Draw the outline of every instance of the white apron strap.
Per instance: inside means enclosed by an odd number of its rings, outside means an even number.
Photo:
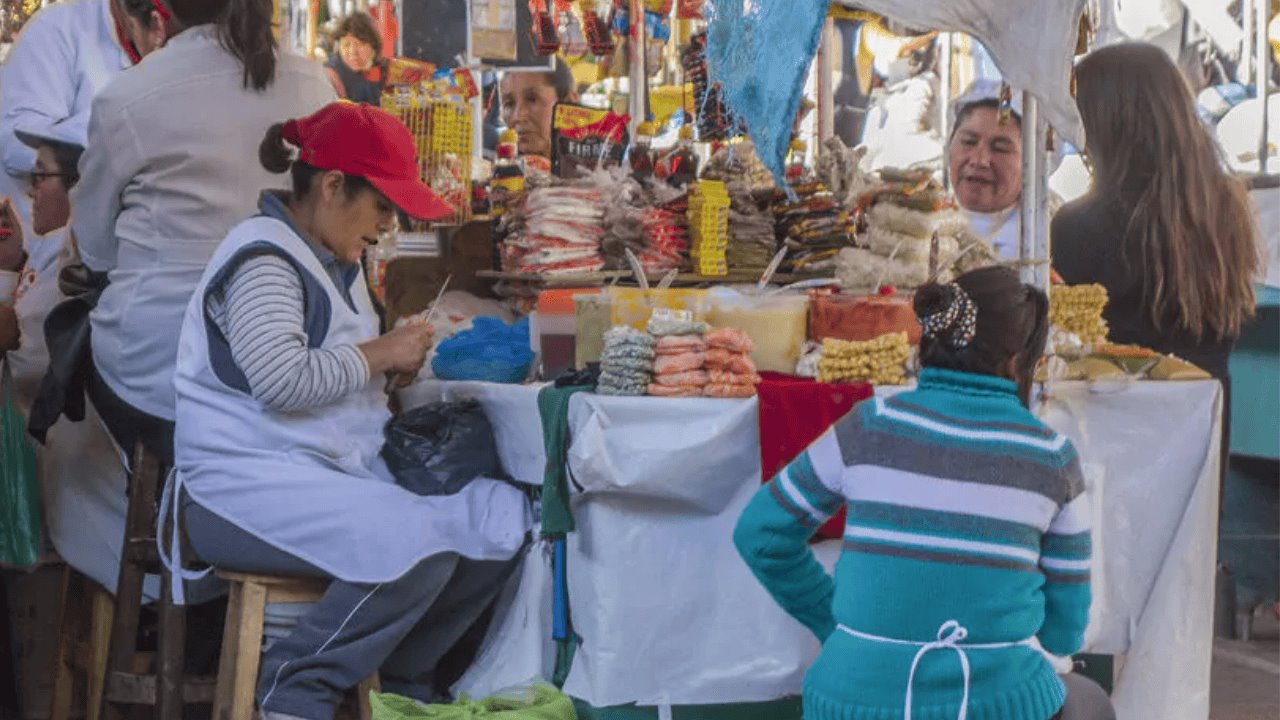
[[[166,479],[160,504],[160,511],[157,520],[156,545],[161,562],[169,572],[170,576],[172,601],[177,605],[185,605],[185,581],[198,581],[209,575],[213,570],[212,566],[196,572],[183,567],[181,555],[179,551],[181,539],[181,510],[182,484],[179,473],[175,469],[171,469]],[[164,527],[171,514],[172,520],[169,547],[171,554],[166,550]]]
[[[884,637],[861,632],[840,624],[837,629],[859,639],[888,644],[918,647],[911,665],[904,700],[903,720],[912,720],[912,710],[914,679],[920,662],[925,655],[932,651],[950,649],[957,653],[961,665],[963,684],[962,702],[956,720],[966,720],[970,686],[970,667],[966,650],[1001,649],[1023,646],[1034,647],[1036,642],[1035,637],[1015,642],[968,644],[961,642],[967,638],[967,630],[955,620],[948,620],[939,627],[935,640],[928,642],[910,641]]]

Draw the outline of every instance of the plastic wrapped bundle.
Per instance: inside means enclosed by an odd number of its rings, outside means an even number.
[[[601,372],[597,387],[597,393],[605,395],[640,396],[646,393],[651,379],[655,355],[655,340],[651,335],[627,326],[616,326],[604,334],[604,349],[601,356]]]
[[[511,234],[504,240],[501,252],[503,269],[545,275],[569,274],[598,271],[605,266],[600,244],[604,236],[604,196],[598,189],[576,186],[541,187],[530,191],[521,204],[512,210]]]

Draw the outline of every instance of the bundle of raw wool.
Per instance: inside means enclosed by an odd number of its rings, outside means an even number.
[[[601,372],[597,387],[597,393],[605,395],[640,396],[645,394],[652,376],[655,354],[655,341],[651,335],[627,326],[616,326],[605,333],[601,362]]]
[[[750,355],[754,348],[751,339],[741,330],[730,328],[716,328],[705,335],[706,349],[705,366],[707,370],[707,383],[702,393],[707,397],[730,398],[746,398],[754,396],[760,379]]]

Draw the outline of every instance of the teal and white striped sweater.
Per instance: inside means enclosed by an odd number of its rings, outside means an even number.
[[[926,368],[915,391],[862,402],[755,495],[738,523],[734,541],[748,565],[781,606],[825,641],[822,653],[804,680],[805,720],[896,720],[902,717],[909,673],[919,646],[866,639],[866,635],[918,644],[937,640],[941,625],[953,619],[969,631],[963,644],[1011,644],[1034,639],[1052,654],[1068,655],[1081,649],[1090,601],[1090,510],[1076,453],[1069,440],[1048,428],[1019,403],[1013,382],[989,376]],[[1063,705],[1065,689],[1041,651],[1027,645],[965,650],[971,668],[968,713],[970,720],[1047,720]],[[960,709],[963,684],[960,657],[949,648],[923,654],[913,682],[913,720],[955,720]],[[832,579],[817,562],[806,544],[816,529],[842,506],[849,508],[843,550]]]

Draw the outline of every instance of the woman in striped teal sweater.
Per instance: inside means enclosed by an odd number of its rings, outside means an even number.
[[[1045,426],[1027,409],[1032,375],[1047,336],[1047,298],[1006,268],[988,268],[966,274],[952,284],[924,286],[916,295],[915,306],[924,328],[920,357],[923,368],[917,390],[861,403],[769,483],[750,502],[735,531],[735,544],[751,569],[780,605],[824,641],[823,651],[804,679],[804,720],[966,720],[1035,720],[1114,717],[1100,687],[1071,675],[1061,680],[1044,652],[1063,657],[1081,649],[1090,603],[1090,512],[1076,451],[1069,440]],[[843,551],[833,578],[824,571],[806,545],[815,530],[842,506],[848,509]]]

